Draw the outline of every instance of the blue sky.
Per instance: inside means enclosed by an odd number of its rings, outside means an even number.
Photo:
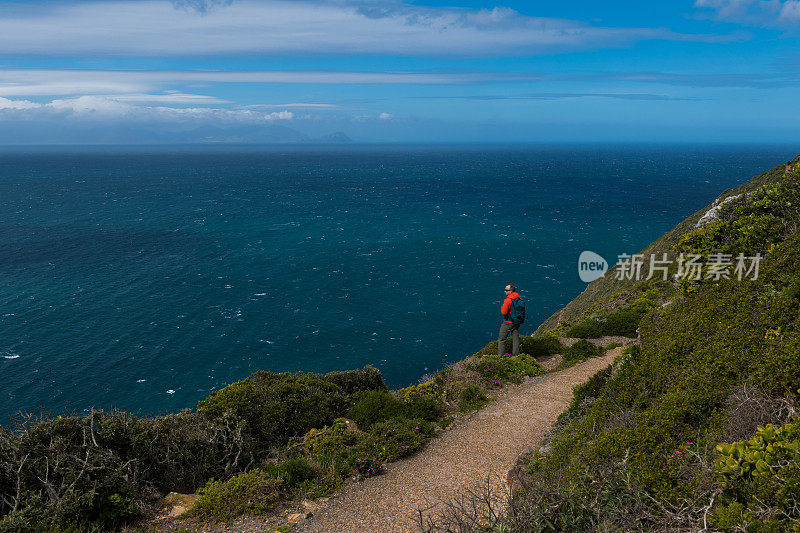
[[[256,1],[248,0],[0,1],[0,143],[125,142],[275,142],[318,138],[339,131],[360,142],[793,142],[800,140],[800,0],[707,0],[664,2],[529,2],[332,0]]]

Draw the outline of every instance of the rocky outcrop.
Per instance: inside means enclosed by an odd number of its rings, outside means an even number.
[[[695,228],[704,228],[714,222],[719,221],[719,211],[724,204],[735,200],[741,197],[742,193],[737,195],[729,196],[721,200],[717,200],[713,203],[711,208],[702,215],[695,225]]]

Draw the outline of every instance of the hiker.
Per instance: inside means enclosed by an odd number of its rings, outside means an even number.
[[[501,313],[503,316],[503,322],[500,329],[498,339],[498,355],[503,356],[505,353],[505,341],[510,333],[512,336],[512,355],[515,356],[519,355],[519,328],[525,319],[525,304],[516,291],[516,287],[512,284],[508,284],[505,288],[505,299],[501,307]]]

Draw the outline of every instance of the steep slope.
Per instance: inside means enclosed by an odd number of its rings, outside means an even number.
[[[617,267],[612,267],[604,276],[589,284],[583,292],[565,306],[542,323],[536,331],[535,335],[563,332],[571,325],[580,321],[593,313],[615,309],[629,300],[627,296],[637,282],[632,279],[616,279]],[[723,191],[712,203],[688,217],[668,232],[645,248],[639,253],[648,259],[652,253],[659,257],[664,253],[671,253],[682,236],[693,230],[702,216],[710,209],[727,198],[752,191],[765,185],[780,182],[787,170],[787,165],[781,164],[753,178],[745,184]],[[795,167],[800,156],[794,159]],[[662,296],[669,297],[669,291]]]
[[[695,227],[703,212],[696,213],[643,251],[702,256],[700,279],[680,278],[660,283],[599,281],[561,312],[561,322],[580,320],[584,330],[604,326],[624,310],[639,331],[640,345],[576,390],[572,405],[560,419],[552,444],[528,462],[527,492],[514,500],[508,515],[500,521],[510,531],[700,531],[800,531],[800,425],[796,418],[800,390],[800,182],[800,156],[757,177],[745,185],[723,192],[718,200],[736,196],[718,209],[716,219],[703,227]],[[759,270],[747,276],[713,276],[713,254],[735,257],[740,253],[749,257],[760,255]],[[557,318],[551,317],[541,330],[557,327]]]

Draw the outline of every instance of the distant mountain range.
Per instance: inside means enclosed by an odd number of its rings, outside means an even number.
[[[201,143],[218,144],[345,144],[353,142],[348,135],[340,131],[318,137],[313,137],[289,127],[274,124],[262,125],[214,126],[210,125],[186,129],[177,128],[173,125],[161,127],[117,123],[99,126],[95,123],[91,124],[71,123],[67,124],[54,122],[45,124],[40,121],[18,122],[11,128],[0,128],[0,144],[188,144]]]

